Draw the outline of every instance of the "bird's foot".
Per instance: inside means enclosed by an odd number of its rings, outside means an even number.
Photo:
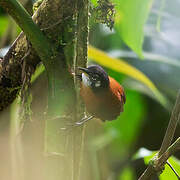
[[[80,127],[81,126],[88,121],[94,118],[94,116],[88,116],[90,117],[85,117],[83,118],[79,121],[74,123],[70,123],[66,124],[66,127],[62,127],[61,130],[73,129],[71,128],[76,127]]]
[[[90,117],[85,117],[83,118],[79,121],[74,124],[77,126],[78,126],[82,125],[86,122],[94,118],[94,116],[88,116]]]

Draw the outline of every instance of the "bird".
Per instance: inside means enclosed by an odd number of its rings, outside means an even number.
[[[80,87],[80,94],[88,112],[91,116],[91,117],[86,119],[85,121],[86,121],[94,117],[102,120],[103,121],[111,121],[117,119],[117,118],[123,110],[124,105],[126,101],[126,98],[124,89],[116,80],[109,76],[108,75],[107,73],[101,66],[97,65],[91,65],[86,68],[82,67],[78,67],[78,69],[83,72],[80,75],[81,84]]]

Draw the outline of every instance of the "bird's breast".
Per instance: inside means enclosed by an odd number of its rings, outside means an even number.
[[[98,118],[99,118],[104,121],[107,120],[113,120],[117,118],[123,110],[123,106],[125,102],[125,98],[124,91],[122,87],[119,83],[112,78],[110,76],[109,81],[110,79],[110,84],[109,88],[103,90],[99,92],[94,92],[90,87],[86,86],[82,83],[81,91],[80,92],[86,106],[88,112]]]

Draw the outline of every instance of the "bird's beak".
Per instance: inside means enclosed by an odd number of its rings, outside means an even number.
[[[78,69],[82,71],[86,74],[89,75],[90,72],[88,68],[78,67]]]

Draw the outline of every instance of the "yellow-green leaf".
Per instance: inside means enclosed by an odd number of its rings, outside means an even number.
[[[88,51],[88,57],[92,59],[99,64],[103,66],[111,69],[118,72],[123,73],[141,82],[147,86],[153,93],[157,99],[163,106],[167,108],[168,106],[167,100],[166,99],[158,90],[151,80],[144,74],[140,71],[134,67],[125,62],[121,59],[113,58],[111,57],[107,54],[106,53],[91,46],[89,46]]]
[[[170,167],[166,164],[165,166],[165,170],[163,172],[160,176],[160,180],[177,180],[177,178],[175,174]],[[176,158],[172,156],[172,158],[171,156],[168,160],[171,165],[176,171],[179,175],[180,171],[180,160],[179,160]]]

